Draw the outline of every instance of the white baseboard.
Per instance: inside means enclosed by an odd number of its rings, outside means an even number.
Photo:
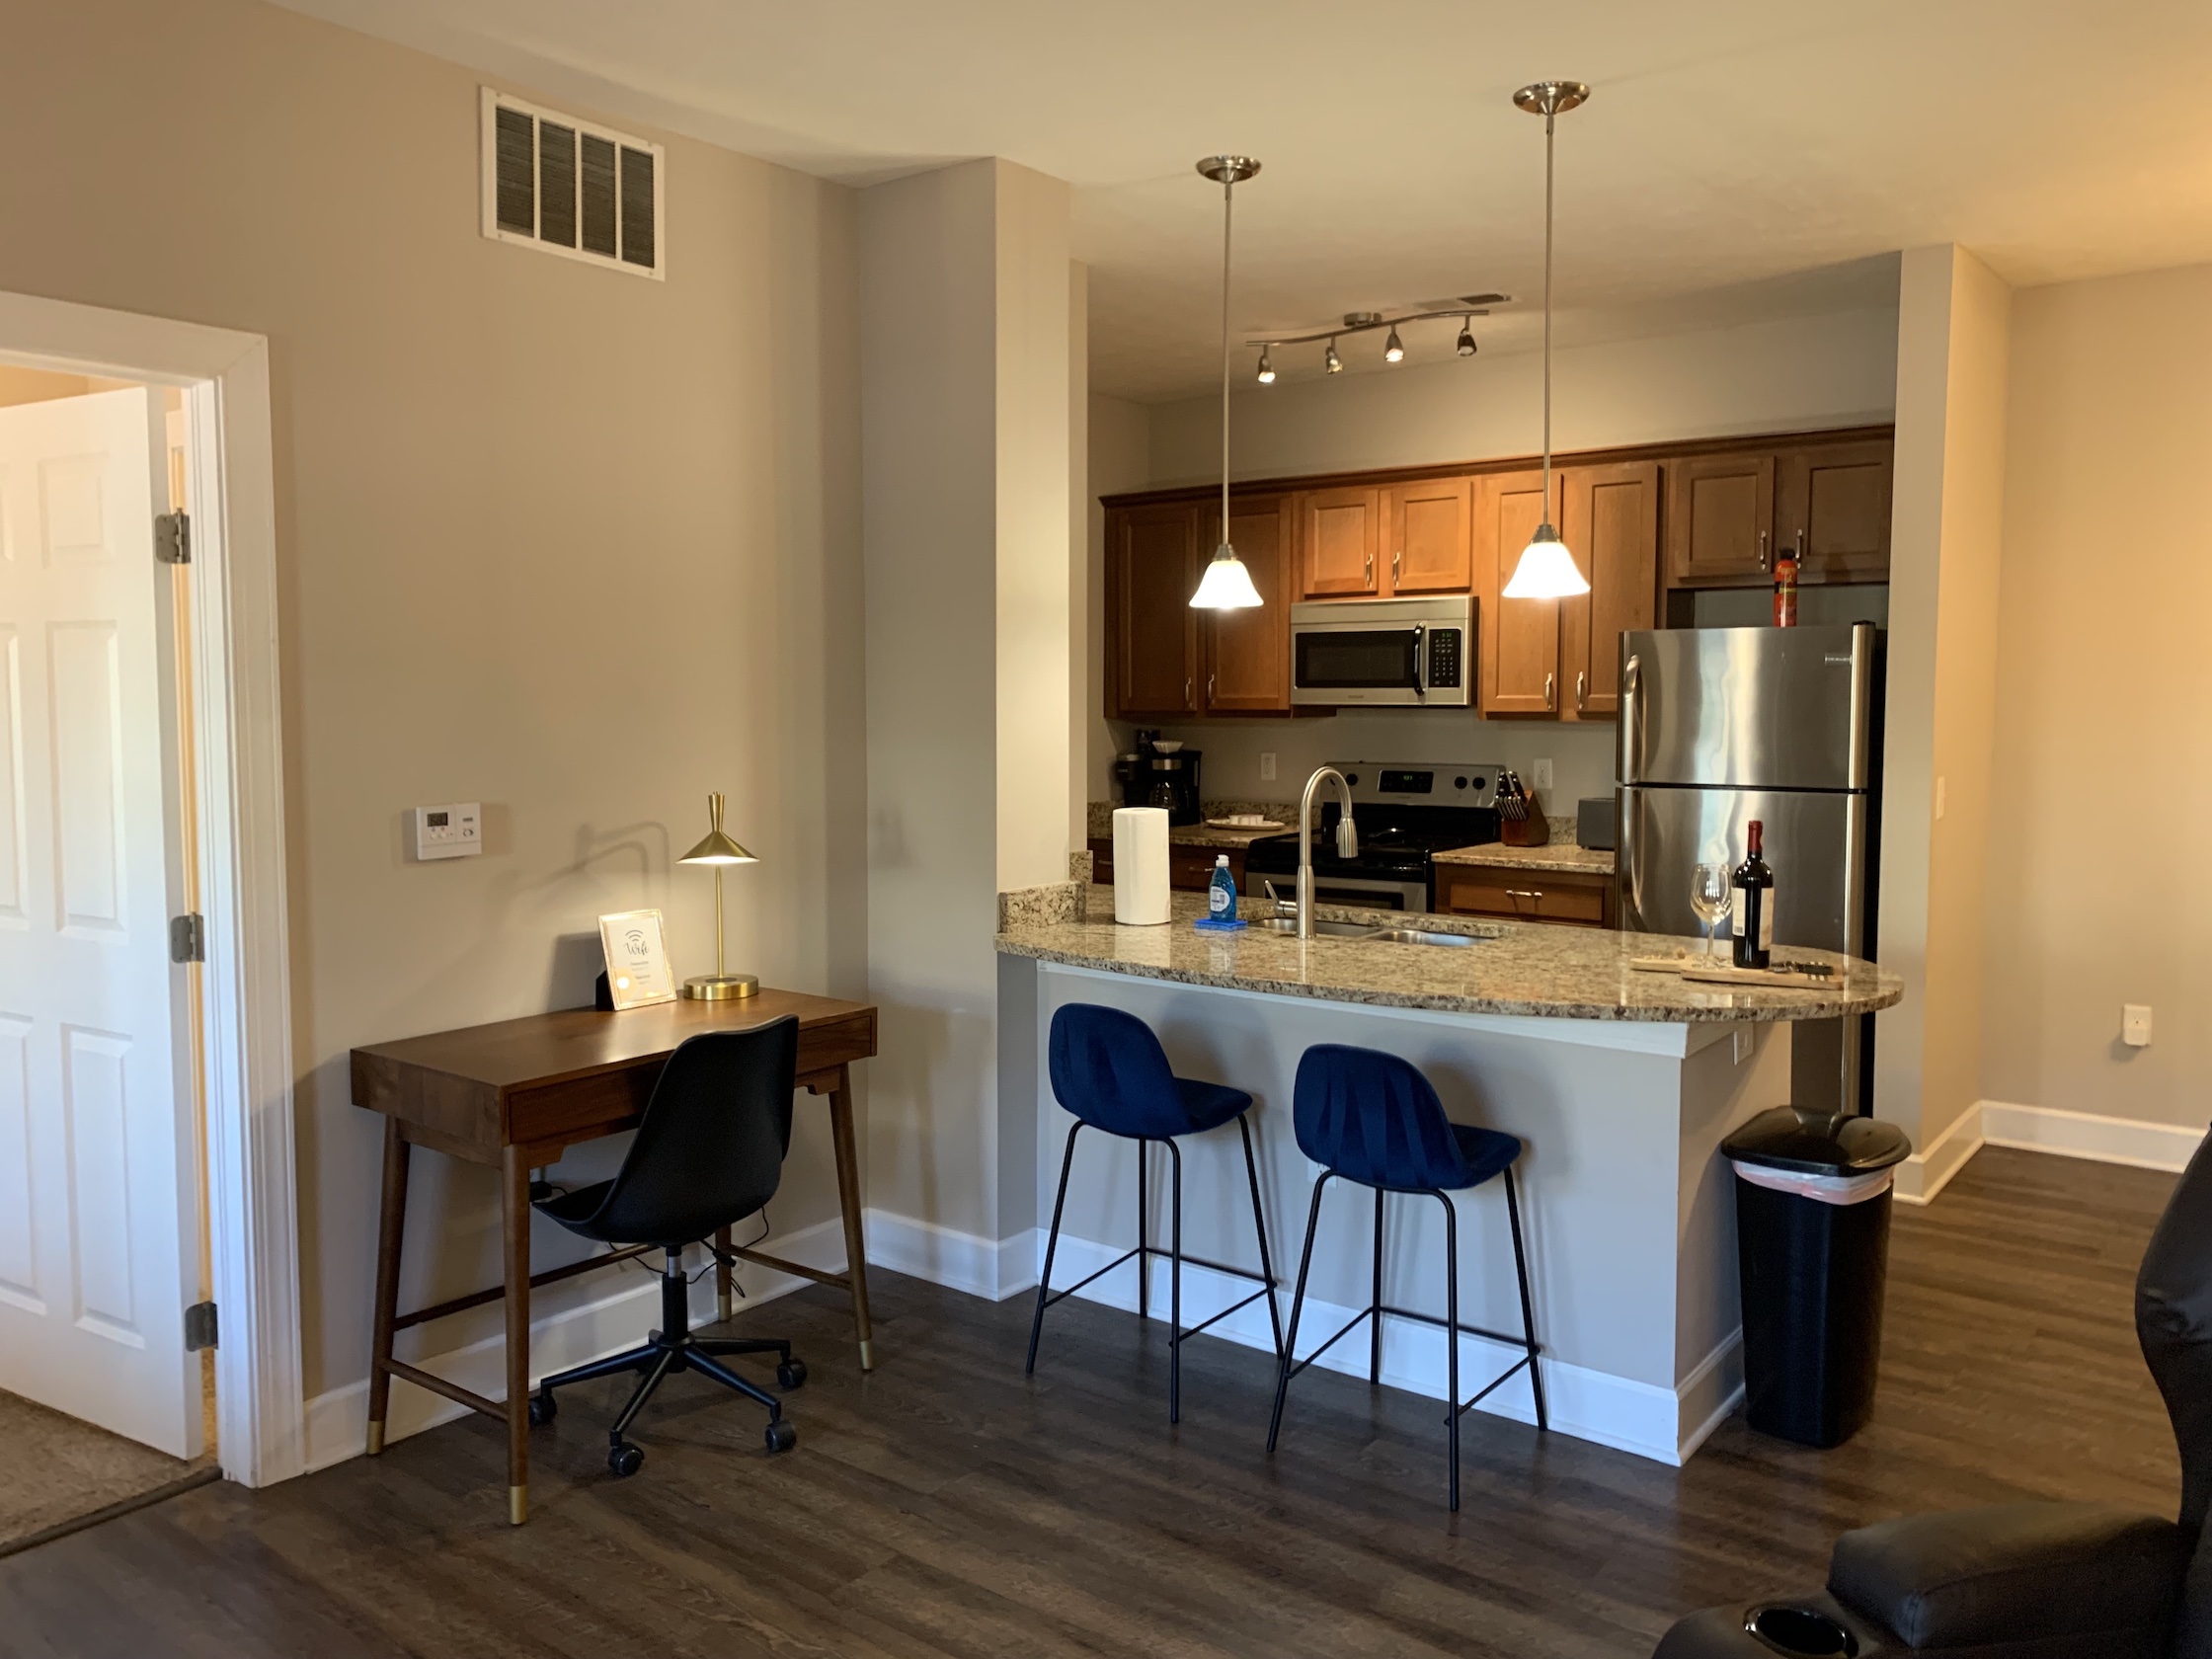
[[[1982,1137],[1987,1145],[2044,1151],[2087,1159],[2177,1173],[2184,1169],[2203,1139],[2204,1130],[2051,1108],[1986,1100],[1979,1103]]]
[[[928,1222],[872,1208],[864,1215],[869,1263],[993,1302],[1035,1288],[1041,1233],[1031,1228],[1004,1240],[992,1240]]]
[[[1983,1112],[1985,1103],[1977,1102],[1924,1147],[1913,1152],[1898,1169],[1893,1190],[1898,1201],[1922,1206],[1932,1201],[1985,1144]]]
[[[1734,1335],[1691,1373],[1680,1389],[1665,1388],[1547,1359],[1540,1361],[1551,1430],[1678,1466],[1736,1404],[1741,1394],[1740,1342]],[[1441,1331],[1416,1321],[1385,1318],[1382,1377],[1390,1385],[1442,1400],[1448,1394],[1447,1357]],[[1184,1324],[1193,1326],[1253,1293],[1251,1283],[1187,1263],[1184,1270]],[[1461,1340],[1461,1382],[1462,1398],[1519,1357],[1519,1349],[1465,1335]],[[1055,1283],[1068,1285],[1105,1267],[1123,1248],[1062,1234],[1054,1267]],[[1264,1302],[1255,1302],[1209,1327],[1210,1333],[1254,1349],[1273,1351],[1272,1328]],[[1535,1420],[1533,1392],[1524,1372],[1483,1400],[1477,1409],[1532,1424]],[[1301,1350],[1339,1328],[1361,1310],[1308,1298],[1301,1318]],[[1135,1263],[1076,1292],[1080,1298],[1134,1312],[1137,1304]],[[1367,1375],[1368,1342],[1356,1332],[1318,1359],[1319,1367],[1361,1377]],[[1150,1304],[1154,1316],[1164,1317],[1169,1304],[1168,1263],[1154,1260]],[[1050,1314],[1040,1366],[1050,1364]],[[1279,1304],[1286,1321],[1291,1309],[1287,1289]]]
[[[658,1319],[659,1280],[633,1268],[607,1270],[603,1292],[592,1302],[531,1320],[532,1379],[580,1365],[639,1344]],[[363,1378],[308,1399],[305,1411],[305,1469],[311,1472],[364,1453],[368,1384]],[[505,1399],[504,1338],[495,1335],[450,1351],[414,1357],[412,1364],[495,1400]],[[386,1429],[387,1444],[468,1414],[468,1408],[396,1379],[391,1390]],[[825,1271],[843,1270],[842,1225],[835,1218],[763,1242],[762,1248]],[[807,1285],[808,1280],[750,1265],[742,1271],[748,1308]],[[701,1275],[689,1292],[694,1320],[711,1322],[716,1312],[712,1275]]]

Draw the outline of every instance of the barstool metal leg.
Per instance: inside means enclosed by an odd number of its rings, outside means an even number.
[[[1037,1356],[1043,1315],[1049,1300],[1050,1280],[1071,1168],[1076,1138],[1083,1125],[1079,1119],[1072,1124],[1068,1133],[1047,1248],[1042,1268],[1024,1375],[1033,1375]]]
[[[1379,1186],[1375,1191],[1373,1253],[1373,1279],[1369,1319],[1371,1330],[1371,1358],[1370,1379],[1371,1386],[1379,1385],[1382,1338],[1382,1318],[1383,1266],[1384,1191]]]
[[[1252,1210],[1276,1352],[1280,1358],[1284,1350],[1284,1333],[1276,1291],[1276,1279],[1273,1272],[1267,1233],[1262,1211],[1252,1139],[1246,1118],[1240,1114],[1237,1119],[1242,1141],[1252,1201]]]
[[[1446,1215],[1447,1266],[1448,1413],[1449,1508],[1456,1513],[1461,1506],[1460,1483],[1460,1434],[1461,1402],[1459,1375],[1459,1311],[1456,1208],[1448,1195],[1439,1189],[1436,1194],[1443,1203]]]
[[[1147,1157],[1148,1142],[1140,1137],[1137,1142],[1138,1252],[1136,1260],[1139,1271],[1138,1309],[1141,1321],[1148,1318],[1148,1260],[1146,1252],[1148,1243],[1147,1189]]]
[[[1298,1331],[1315,1237],[1322,1194],[1330,1174],[1324,1172],[1315,1181],[1294,1297],[1290,1325],[1279,1362],[1278,1380],[1267,1443],[1268,1453],[1276,1450]]]
[[[1181,1313],[1181,1224],[1182,1221],[1181,1166],[1179,1148],[1174,1139],[1169,1138],[1164,1143],[1171,1159],[1171,1217],[1170,1397],[1170,1423],[1179,1423],[1179,1382],[1180,1351],[1183,1340]]]
[[[1531,1383],[1539,1431],[1548,1432],[1547,1413],[1533,1325],[1533,1306],[1526,1265],[1523,1236],[1514,1171],[1510,1166],[1503,1171],[1522,1310]]]

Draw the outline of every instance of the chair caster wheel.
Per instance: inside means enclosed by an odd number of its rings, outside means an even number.
[[[794,1427],[787,1421],[777,1419],[766,1424],[764,1440],[767,1451],[772,1455],[787,1452],[795,1446],[797,1437]]]
[[[541,1427],[554,1421],[558,1412],[557,1403],[553,1395],[548,1392],[541,1391],[532,1395],[527,1402],[527,1420],[532,1427]]]
[[[779,1385],[786,1389],[796,1389],[804,1384],[808,1377],[808,1368],[802,1359],[790,1358],[777,1365],[776,1376]]]
[[[633,1443],[617,1442],[610,1448],[607,1461],[610,1473],[619,1478],[626,1478],[635,1474],[642,1466],[645,1458],[642,1449]]]

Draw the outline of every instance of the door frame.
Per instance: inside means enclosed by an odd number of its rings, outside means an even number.
[[[205,950],[199,1032],[205,1068],[208,1227],[222,1336],[215,1353],[219,1461],[225,1476],[252,1487],[280,1481],[304,1469],[302,1380],[272,418],[267,337],[0,291],[0,362],[180,388],[187,419],[193,538],[189,624],[196,697],[190,715],[198,778],[196,815]]]

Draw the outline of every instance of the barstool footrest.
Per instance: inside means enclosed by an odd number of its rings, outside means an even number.
[[[1263,1298],[1275,1287],[1270,1283],[1263,1283],[1260,1289],[1238,1302],[1224,1308],[1200,1323],[1182,1328],[1172,1333],[1170,1340],[1177,1344],[1203,1332],[1218,1321]],[[1247,1277],[1258,1279],[1255,1275]]]
[[[1144,1253],[1144,1246],[1139,1246],[1127,1252],[1079,1281],[1057,1292],[1047,1291],[1042,1304],[1049,1307]]]

